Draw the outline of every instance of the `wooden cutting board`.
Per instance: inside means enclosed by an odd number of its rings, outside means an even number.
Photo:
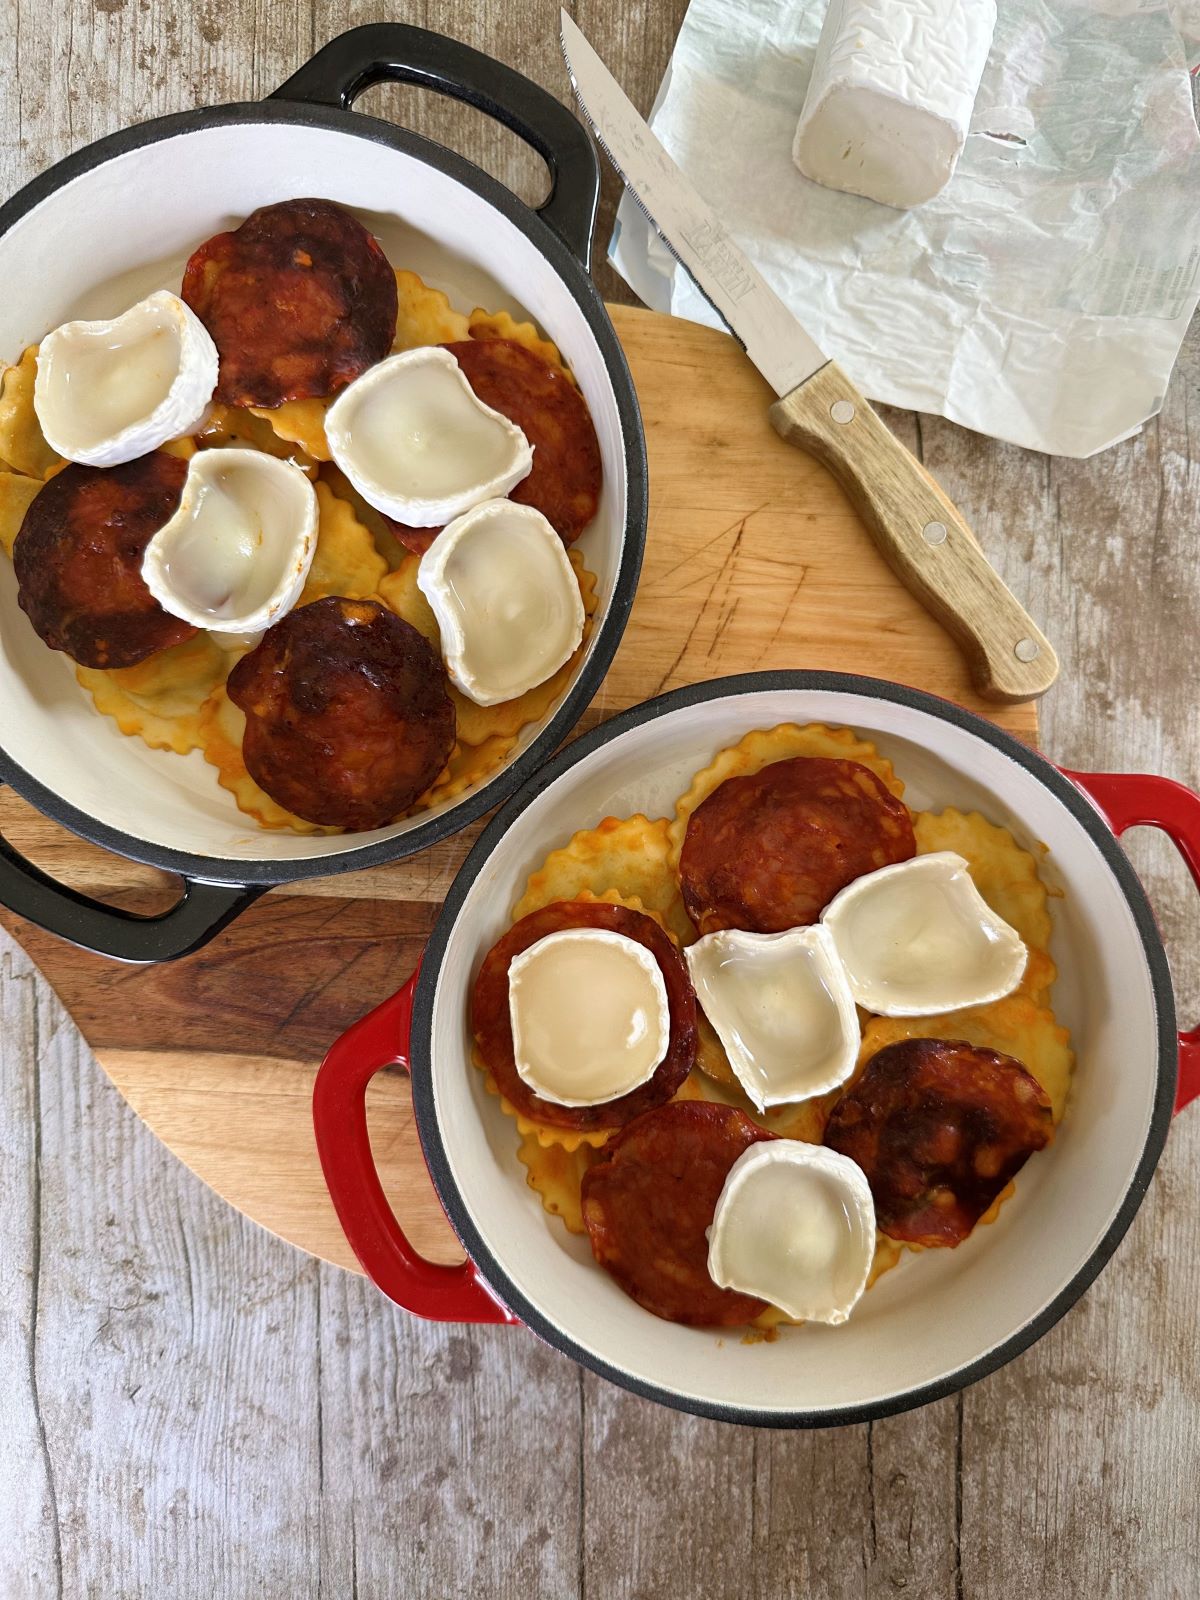
[[[582,726],[669,688],[730,673],[781,667],[849,670],[926,688],[986,714],[1026,739],[1037,736],[1034,705],[996,707],[977,700],[955,646],[888,570],[845,498],[824,469],[775,437],[766,417],[772,394],[731,337],[649,312],[612,307],[643,409],[650,465],[650,526],[639,594],[616,661]],[[183,962],[151,969],[127,968],[84,953],[4,914],[0,917],[52,982],[113,1082],[156,1134],[194,1171],[238,1209],[307,1251],[350,1268],[355,1266],[324,1189],[311,1129],[310,1100],[315,1069],[336,1035],[404,980],[417,958],[454,871],[479,829],[472,828],[451,842],[392,867],[318,880],[267,894],[210,946]],[[0,830],[54,877],[131,909],[158,910],[175,895],[169,876],[110,855],[47,821],[7,791],[0,791]],[[372,1138],[383,1183],[413,1243],[439,1260],[462,1257],[426,1176],[403,1072],[379,1074],[369,1096]]]

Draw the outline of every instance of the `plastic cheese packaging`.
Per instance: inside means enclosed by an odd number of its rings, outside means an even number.
[[[826,187],[861,195],[902,210],[917,206],[937,195],[948,183],[964,145],[996,23],[996,0],[830,0],[793,146],[793,157],[802,174]]]

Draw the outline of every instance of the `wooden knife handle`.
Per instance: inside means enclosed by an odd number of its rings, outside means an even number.
[[[1014,703],[1039,697],[1052,686],[1059,669],[1053,648],[991,566],[970,529],[941,488],[879,418],[845,373],[832,361],[770,408],[775,431],[825,464],[842,485],[892,569],[963,648],[979,693],[996,700]]]

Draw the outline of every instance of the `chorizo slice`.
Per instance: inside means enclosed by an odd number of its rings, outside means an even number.
[[[665,1320],[699,1326],[738,1326],[749,1322],[766,1308],[763,1300],[716,1285],[708,1274],[708,1233],[726,1177],[735,1160],[753,1143],[775,1138],[733,1106],[681,1100],[643,1114],[612,1139],[582,1179],[582,1213],[595,1259],[640,1306]]]
[[[540,510],[568,546],[576,540],[596,513],[602,476],[599,441],[585,400],[562,370],[514,340],[487,338],[447,343],[478,399],[520,426],[534,449],[532,471],[507,497]],[[440,528],[413,528],[393,522],[394,535],[414,553],[424,553]]]
[[[874,1198],[878,1229],[893,1239],[929,1247],[959,1245],[1030,1156],[1050,1142],[1054,1132],[1049,1097],[1023,1065],[1007,1055],[962,1041],[907,1039],[885,1047],[870,1059],[861,1077],[834,1107],[825,1131],[825,1144],[854,1160],[865,1172]]]
[[[260,207],[235,230],[213,236],[193,253],[185,270],[181,294],[210,332],[221,358],[215,398],[230,406],[273,408],[291,400],[324,398],[343,388],[390,351],[397,324],[397,287],[394,273],[377,240],[347,210],[327,200],[304,198]]]
[[[107,470],[71,463],[49,480],[30,503],[15,541],[13,556],[20,604],[42,641],[88,668],[132,667],[157,652],[194,636],[196,627],[164,611],[144,583],[141,572],[145,547],[176,511],[187,471],[186,462],[166,452],[157,451]]]
[[[587,1131],[620,1127],[638,1115],[672,1098],[694,1064],[696,1051],[696,1002],[686,965],[675,944],[652,917],[630,908],[599,902],[556,901],[519,919],[490,950],[476,979],[472,1003],[472,1025],[479,1056],[504,1098],[532,1122]],[[521,1079],[516,1068],[509,1007],[508,970],[514,958],[546,935],[570,928],[599,928],[622,934],[649,948],[662,973],[669,1005],[670,1025],[667,1053],[649,1081],[629,1093],[595,1106],[568,1107],[540,1097]],[[580,996],[580,1026],[586,1027],[587,996]]]
[[[698,806],[689,819],[678,866],[685,906],[702,934],[728,928],[770,933],[814,922],[835,894],[860,875],[914,856],[916,847],[910,812],[865,765],[850,759],[797,757],[768,764],[755,774],[726,779]]]
[[[295,609],[268,630],[256,647],[237,662],[227,681],[228,696],[246,715],[242,757],[251,776],[273,800],[308,821],[357,831],[385,826],[409,809],[440,775],[454,747],[455,719],[444,670],[435,650],[412,626],[376,602],[332,596]]]

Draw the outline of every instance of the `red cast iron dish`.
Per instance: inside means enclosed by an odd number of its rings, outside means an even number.
[[[423,1317],[456,1322],[525,1322],[546,1341],[633,1391],[698,1414],[758,1425],[823,1426],[884,1416],[950,1393],[992,1371],[1040,1337],[1086,1289],[1116,1247],[1141,1202],[1165,1140],[1169,1118],[1200,1094],[1200,1028],[1178,1035],[1165,953],[1144,893],[1116,839],[1132,826],[1153,826],[1168,834],[1200,888],[1200,797],[1175,781],[1150,775],[1069,773],[971,713],[918,691],[850,675],[800,672],[754,674],[692,686],[620,714],[561,751],[489,824],[457,877],[419,967],[401,988],[343,1034],[324,1059],[313,1094],[317,1145],[327,1184],[346,1236],[368,1276],[397,1304]],[[543,1217],[515,1154],[515,1131],[469,1061],[469,983],[533,866],[578,828],[638,809],[638,762],[669,771],[665,788],[648,775],[650,816],[669,811],[669,796],[717,749],[750,729],[785,721],[842,723],[875,740],[925,806],[973,803],[990,819],[1015,828],[1019,842],[1048,839],[1047,874],[1063,869],[1065,894],[1054,938],[1060,969],[1054,1009],[1071,1027],[1078,1059],[1071,1103],[1054,1145],[1026,1168],[1000,1220],[955,1251],[926,1252],[879,1281],[843,1329],[799,1328],[772,1345],[746,1347],[708,1332],[665,1325],[634,1306],[628,1328],[606,1277],[554,1218]],[[417,1126],[436,1189],[468,1255],[460,1266],[433,1264],[411,1249],[380,1185],[368,1139],[364,1094],[373,1075],[389,1064],[411,1068]],[[840,1340],[867,1321],[873,1391],[838,1394],[837,1372],[794,1393],[797,1371],[834,1358]],[[1076,1167],[1073,1213],[1096,1212],[1077,1240],[1062,1242],[1062,1196],[1049,1194],[1057,1164]],[[945,1329],[959,1326],[989,1284],[1001,1305],[955,1349]],[[572,1274],[572,1296],[584,1304],[574,1327],[547,1302],[556,1271]],[[533,1220],[522,1248],[488,1215],[507,1205],[526,1208]],[[455,1148],[468,1120],[494,1126],[497,1150]],[[1050,1278],[1022,1305],[1020,1280],[1058,1249]],[[913,1328],[915,1279],[930,1277],[929,1326]],[[1151,1027],[1134,1036],[1135,993],[1144,980]],[[639,1366],[639,1339],[663,1345],[658,1370]],[[765,1354],[775,1365],[747,1386],[737,1372]],[[1007,1234],[1011,1259],[994,1261]],[[1039,793],[1041,817],[1025,822]],[[615,786],[626,804],[608,807]],[[1092,950],[1087,971],[1070,973]],[[705,1362],[720,1381],[707,1386]],[[603,809],[588,808],[593,788]]]

